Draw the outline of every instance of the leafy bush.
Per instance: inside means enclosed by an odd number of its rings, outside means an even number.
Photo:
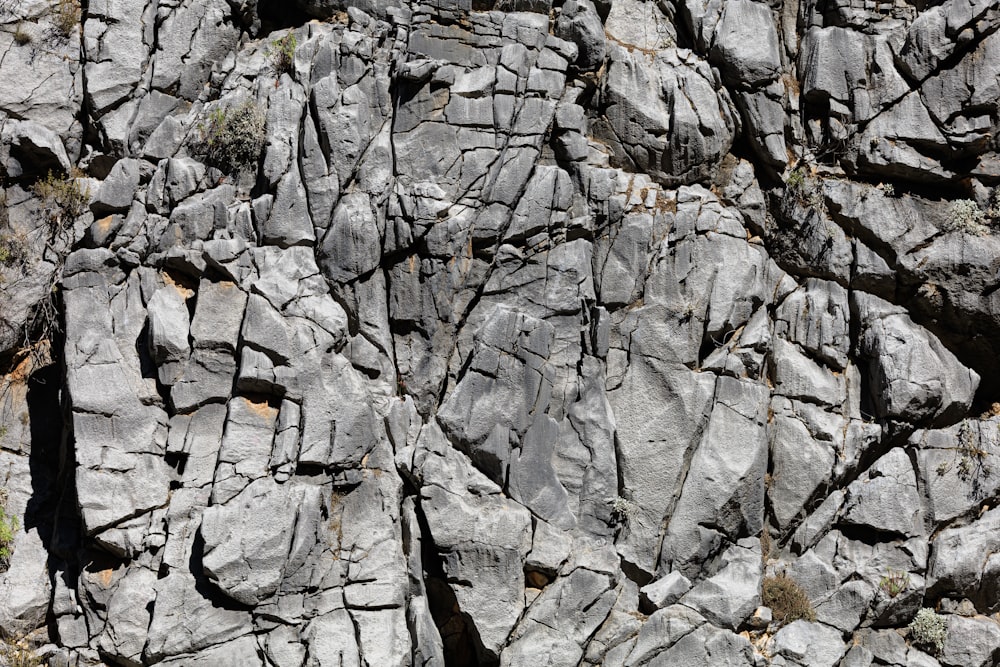
[[[13,545],[15,534],[19,527],[19,522],[16,516],[9,515],[6,508],[7,494],[7,489],[0,489],[0,570],[5,570],[8,568],[10,559],[13,553]]]
[[[247,101],[238,106],[215,109],[210,113],[206,124],[202,128],[206,157],[209,163],[224,172],[234,174],[248,169],[257,163],[265,141],[265,116],[252,101]]]
[[[294,71],[294,59],[297,46],[297,41],[294,34],[290,32],[283,37],[272,41],[268,49],[268,53],[271,59],[273,65],[278,74],[287,73],[291,75]]]
[[[46,178],[36,182],[32,187],[33,193],[42,200],[45,210],[51,222],[56,223],[75,220],[86,212],[90,200],[89,190],[81,189],[75,178],[62,178],[49,171]]]
[[[920,610],[908,627],[911,641],[915,644],[931,647],[938,653],[942,651],[947,632],[945,617],[936,613],[930,608],[925,607]]]
[[[950,216],[945,225],[946,231],[958,231],[979,236],[989,233],[986,224],[987,216],[975,201],[967,199],[953,201],[949,211]]]
[[[910,579],[908,572],[889,569],[879,582],[879,588],[892,598],[909,589]]]
[[[815,612],[808,597],[803,589],[792,579],[784,574],[773,577],[765,577],[762,588],[762,603],[771,609],[775,619],[783,625],[802,619],[815,622],[816,617]]]

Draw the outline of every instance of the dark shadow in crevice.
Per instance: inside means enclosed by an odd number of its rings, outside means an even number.
[[[311,17],[295,7],[295,3],[288,0],[259,0],[257,7],[257,13],[261,23],[260,35],[266,35],[276,30],[301,26],[309,22]]]
[[[474,625],[461,610],[443,567],[442,556],[434,547],[430,528],[418,501],[416,505],[416,514],[421,534],[421,558],[423,566],[423,574],[429,610],[441,637],[445,662],[450,667],[493,667],[499,663],[483,655],[482,643],[477,630]]]

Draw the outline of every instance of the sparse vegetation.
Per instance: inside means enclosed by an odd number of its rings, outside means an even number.
[[[786,186],[794,192],[803,188],[805,184],[805,174],[803,168],[797,168],[790,172],[786,180]]]
[[[895,189],[893,183],[883,183],[878,184],[877,188],[883,195],[887,197],[891,197],[895,196]]]
[[[8,515],[7,506],[8,491],[4,488],[0,488],[0,571],[4,571],[8,568],[10,559],[13,554],[13,544],[15,535],[19,527],[19,522],[16,516]]]
[[[978,236],[985,236],[989,230],[986,225],[987,215],[974,200],[967,199],[953,201],[949,210],[949,217],[946,222],[945,231],[957,231]]]
[[[909,572],[900,571],[889,569],[879,582],[879,588],[892,598],[894,598],[909,588],[910,580]]]
[[[0,663],[8,667],[42,667],[42,660],[28,648],[8,639],[0,642]]]
[[[266,120],[264,115],[251,100],[237,106],[225,108],[217,108],[210,112],[207,121],[202,127],[205,154],[209,163],[224,172],[235,175],[256,165],[264,145]]]
[[[802,205],[819,210],[825,209],[825,200],[819,183],[809,175],[804,167],[798,167],[789,173],[786,179],[786,193]]]
[[[294,73],[294,59],[297,46],[297,41],[294,33],[290,32],[283,37],[272,41],[268,49],[268,55],[270,56],[272,64],[278,74],[286,73],[290,75]]]
[[[30,33],[25,30],[22,23],[17,23],[13,37],[16,44],[23,46],[31,42],[32,39]]]
[[[615,524],[624,525],[639,511],[639,506],[634,502],[621,496],[608,499],[610,500],[612,520]]]
[[[57,224],[73,221],[86,212],[90,198],[89,190],[81,188],[76,179],[71,177],[63,178],[49,171],[46,178],[39,180],[32,186],[32,190],[42,201],[45,212],[52,223]]]
[[[762,603],[771,609],[774,619],[783,625],[802,619],[809,621],[815,621],[816,615],[808,596],[799,584],[785,574],[772,577],[765,577],[762,588]]]
[[[69,37],[79,24],[81,11],[79,3],[79,0],[59,0],[53,19],[57,30],[63,37]]]
[[[27,256],[27,243],[23,236],[4,231],[0,233],[0,265],[5,266],[15,266],[23,263]]]
[[[947,631],[945,617],[936,613],[933,609],[924,607],[920,610],[908,627],[911,643],[929,648],[936,653],[940,653],[943,649]]]

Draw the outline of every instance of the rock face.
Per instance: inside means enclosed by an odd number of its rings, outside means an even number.
[[[1000,9],[994,0],[789,2],[672,0],[342,1],[202,0],[143,2],[0,1],[0,628],[56,665],[346,666],[996,665],[1000,654],[1000,470],[1000,144]],[[763,606],[762,587],[779,574],[797,583],[813,609],[796,617]],[[907,626],[923,606],[943,613],[941,645]]]

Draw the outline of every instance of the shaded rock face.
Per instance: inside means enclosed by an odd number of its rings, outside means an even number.
[[[0,462],[1,546],[0,632],[26,641],[55,665],[423,666],[456,665],[993,665],[1000,654],[1000,514],[1000,303],[998,297],[1000,198],[1000,10],[992,0],[925,3],[587,0],[429,1],[189,0],[173,2],[0,2]],[[761,607],[764,581],[781,573],[798,583],[815,612],[782,627],[785,611]],[[943,649],[902,631],[923,606],[945,613]]]

